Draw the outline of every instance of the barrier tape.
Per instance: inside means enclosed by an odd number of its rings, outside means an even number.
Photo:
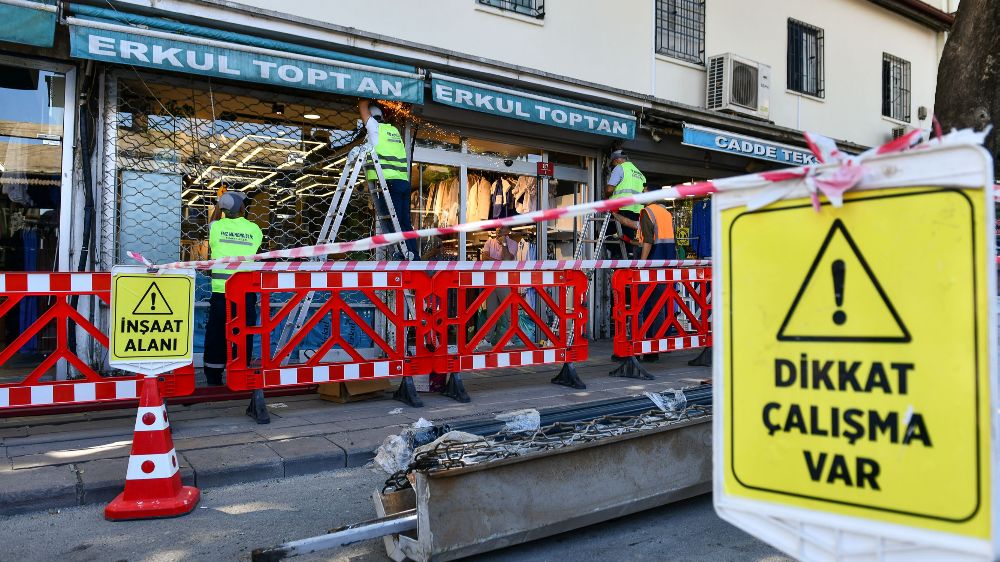
[[[563,270],[703,267],[711,265],[711,260],[633,260],[606,259],[604,260],[542,260],[520,261],[321,261],[265,262],[232,262],[218,265],[218,269],[225,269],[243,271],[450,271],[487,271],[540,269]]]
[[[888,143],[871,149],[857,156],[849,157],[838,151],[834,142],[822,136],[806,133],[807,144],[822,164],[805,166],[663,188],[627,197],[584,203],[561,208],[543,210],[510,217],[471,222],[449,227],[436,227],[396,233],[388,233],[348,242],[338,242],[266,252],[248,256],[237,256],[208,260],[179,262],[157,265],[153,264],[137,252],[128,252],[129,256],[151,268],[158,269],[192,268],[203,269],[217,268],[228,263],[274,259],[304,258],[374,249],[413,239],[482,231],[500,227],[526,225],[593,213],[616,211],[628,205],[643,205],[663,200],[706,195],[722,191],[741,190],[763,187],[795,179],[803,180],[815,199],[820,191],[837,206],[843,193],[857,185],[864,178],[860,167],[869,157],[934,146],[975,142],[981,144],[986,132],[976,132],[969,130],[956,131],[915,146],[921,133],[918,128]],[[784,193],[781,189],[759,194],[748,206],[758,208],[780,199]]]

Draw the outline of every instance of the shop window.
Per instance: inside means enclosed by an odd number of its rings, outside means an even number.
[[[788,19],[787,71],[787,89],[820,98],[825,97],[824,80],[824,31],[820,28],[792,19]]]
[[[66,75],[41,69],[0,64],[0,271],[53,271],[59,267],[61,197],[66,87]],[[22,379],[24,373],[16,374],[27,365],[36,366],[42,357],[52,354],[57,344],[54,323],[50,323],[18,349],[17,354],[0,367],[0,382]],[[4,349],[43,315],[55,301],[42,297],[25,297],[0,317],[0,349]],[[14,379],[6,379],[8,371],[16,373]],[[0,294],[0,303],[7,304],[5,298]]]
[[[697,64],[704,64],[705,20],[705,0],[656,0],[656,52],[660,54]]]
[[[884,52],[882,63],[882,115],[899,121],[910,122],[911,118],[910,105],[911,96],[910,75],[910,62]]]
[[[504,11],[508,11],[534,18],[541,19],[545,16],[544,0],[477,0],[479,4],[496,8]]]

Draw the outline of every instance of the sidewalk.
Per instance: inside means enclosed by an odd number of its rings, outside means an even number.
[[[686,365],[700,350],[661,354],[659,362],[642,364],[657,380],[649,381],[608,377],[608,372],[618,365],[611,358],[611,341],[592,342],[589,360],[576,366],[588,389],[578,390],[549,383],[559,366],[541,366],[463,373],[463,380],[473,402],[462,404],[436,394],[422,393],[424,408],[412,408],[391,399],[390,391],[383,398],[343,404],[324,401],[313,395],[268,398],[271,424],[260,426],[244,414],[246,405],[243,400],[169,407],[170,423],[184,482],[205,488],[365,465],[387,435],[393,434],[422,417],[434,422],[492,414],[515,409],[552,407],[627,396],[687,385],[682,379],[710,379],[712,369]],[[123,489],[135,418],[134,408],[78,414],[0,419],[0,515],[109,501]],[[402,413],[389,413],[401,407]]]

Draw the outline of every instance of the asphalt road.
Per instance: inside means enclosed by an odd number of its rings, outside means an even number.
[[[330,528],[375,517],[370,495],[384,480],[384,474],[373,469],[358,468],[207,490],[193,513],[176,519],[109,523],[102,518],[102,506],[86,506],[0,518],[0,540],[6,560],[26,560],[163,562],[185,560],[248,560],[252,549],[323,533]],[[716,517],[707,495],[647,512],[477,557],[479,561],[567,560],[746,561],[776,562],[790,559]],[[325,560],[360,562],[387,562],[382,540],[372,540],[334,551],[297,558],[305,562]]]

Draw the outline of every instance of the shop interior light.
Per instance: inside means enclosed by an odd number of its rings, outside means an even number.
[[[313,113],[308,113],[303,115],[303,118],[311,120],[316,120],[321,119],[321,115]]]
[[[289,195],[286,197],[277,201],[276,204],[280,205],[281,204],[295,197],[294,193],[293,195]]]

